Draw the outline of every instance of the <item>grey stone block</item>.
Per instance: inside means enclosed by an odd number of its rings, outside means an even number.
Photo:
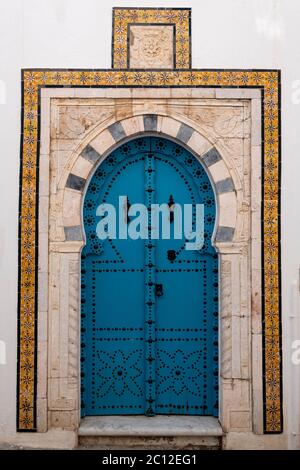
[[[81,226],[71,226],[67,227],[64,227],[65,237],[66,241],[81,241],[82,239],[82,233]]]
[[[66,187],[76,190],[80,191],[84,190],[83,189],[86,181],[87,180],[79,176],[73,174],[69,174],[66,184]]]
[[[226,193],[228,192],[232,192],[234,189],[234,185],[233,181],[231,177],[230,177],[216,183],[216,190],[218,194]]]
[[[213,148],[209,150],[202,158],[206,166],[208,167],[216,163],[221,160],[221,157],[218,151],[214,148]]]
[[[81,154],[81,156],[92,163],[93,163],[97,162],[100,158],[101,156],[91,145],[87,145],[83,150]]]
[[[121,123],[120,122],[116,122],[108,127],[108,129],[115,141],[117,142],[122,139],[126,137],[126,134]]]
[[[151,114],[149,115],[145,115],[143,119],[144,121],[144,130],[147,131],[156,131],[157,129],[157,115]]]
[[[194,129],[187,125],[183,123],[182,123],[178,131],[176,138],[184,143],[187,143],[191,137],[194,132]]]
[[[234,228],[230,227],[222,226],[220,226],[217,231],[216,237],[216,241],[219,242],[229,242],[233,240],[234,232]]]

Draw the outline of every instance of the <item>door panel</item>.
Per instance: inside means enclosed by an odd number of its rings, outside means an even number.
[[[128,142],[112,153],[96,171],[90,183],[84,202],[84,220],[86,236],[86,245],[82,253],[82,412],[89,415],[98,414],[199,414],[218,415],[218,258],[211,241],[215,218],[215,199],[209,179],[197,159],[182,147],[168,140],[155,137],[144,137]],[[98,219],[96,209],[101,202],[112,203],[118,209],[118,196],[128,196],[129,203],[144,203],[149,209],[153,203],[181,204],[204,204],[205,216],[205,244],[200,251],[186,251],[184,233],[180,240],[160,238],[151,240],[151,230],[148,240],[112,240],[100,241],[95,236]],[[150,211],[148,215],[150,226]]]
[[[215,218],[214,196],[207,176],[195,158],[182,149],[165,142],[163,148],[156,146],[156,199],[159,204],[167,201],[171,195],[175,203],[186,204],[204,204],[205,216],[205,233],[207,242],[201,251],[185,250],[185,236],[180,240],[164,240],[160,238],[156,242],[156,262],[157,282],[163,286],[163,294],[156,303],[157,390],[156,399],[156,408],[158,413],[197,414],[215,413],[214,405],[218,406],[215,394],[213,370],[216,357],[210,343],[215,335],[214,329],[216,322],[213,314],[214,310],[213,289],[214,282],[212,268],[217,262],[210,244]],[[174,260],[169,260],[168,253],[171,249],[175,254]],[[198,190],[199,180],[203,191]],[[216,303],[218,294],[214,293]],[[178,158],[174,159],[174,150]]]
[[[100,219],[95,213],[100,203],[109,203],[118,208],[120,195],[127,195],[130,202],[144,202],[144,155],[127,157],[122,159],[123,155],[119,151],[119,164],[115,155],[97,170],[90,184],[84,203],[84,218],[87,243],[82,254],[82,267],[84,274],[83,303],[84,325],[84,361],[85,359],[83,393],[88,398],[84,401],[85,413],[90,415],[101,414],[144,413],[144,251],[144,240],[124,240],[118,239],[101,241],[95,236],[97,224]],[[94,244],[98,246],[99,251],[95,252]]]

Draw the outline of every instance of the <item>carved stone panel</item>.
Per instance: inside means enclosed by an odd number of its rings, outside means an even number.
[[[143,25],[130,25],[130,51],[129,55],[130,59],[130,68],[138,68],[142,69],[147,68],[166,68],[170,69],[174,68],[174,28],[172,25],[168,26],[164,25],[153,26]]]

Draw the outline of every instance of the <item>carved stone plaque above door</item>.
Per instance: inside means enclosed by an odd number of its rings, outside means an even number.
[[[129,30],[130,45],[129,52],[129,64],[130,68],[137,68],[141,69],[148,68],[160,68],[173,69],[175,61],[174,40],[175,27],[171,25],[160,25],[156,26],[146,25],[130,25]]]
[[[112,58],[112,68],[127,69],[191,69],[191,8],[120,8],[118,7],[113,9],[113,17]]]

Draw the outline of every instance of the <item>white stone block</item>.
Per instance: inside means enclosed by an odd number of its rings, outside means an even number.
[[[189,140],[188,139],[187,145],[200,157],[203,155],[212,147],[212,143],[204,137],[199,133],[198,132],[194,132]]]
[[[216,97],[216,89],[212,88],[191,88],[191,98],[193,99],[197,99],[195,98],[201,99],[206,98],[204,99],[210,98],[212,99]]]
[[[38,373],[37,394],[38,398],[46,398],[47,396],[47,369],[48,363],[47,365],[48,351],[48,342],[39,340],[38,345]]]
[[[42,155],[49,155],[50,149],[50,99],[48,98],[41,98],[41,123],[40,146],[40,162],[42,159]]]
[[[252,334],[252,377],[253,387],[252,391],[253,397],[252,404],[253,402],[253,431],[257,434],[263,434],[263,394],[262,371],[262,334]]]
[[[58,428],[68,430],[76,430],[78,427],[78,412],[77,410],[73,410],[71,411],[51,411],[50,414],[50,424],[52,428]]]
[[[232,192],[225,193],[218,195],[219,205],[219,225],[227,227],[236,227],[237,210],[237,206],[236,193],[232,191]]]
[[[254,239],[261,239],[261,229],[260,210],[256,211],[252,211],[251,214],[251,238]]]
[[[232,377],[235,378],[240,378],[242,377],[241,370],[241,324],[240,320],[241,320],[239,316],[233,315],[232,318]]]
[[[48,423],[47,414],[48,416],[47,407],[47,399],[45,398],[38,398],[37,401],[37,429],[38,433],[46,433],[48,427]]]
[[[75,89],[70,87],[71,88],[41,88],[42,97],[45,98],[71,98],[75,96]]]
[[[74,164],[71,169],[71,173],[81,177],[85,179],[87,179],[93,167],[93,164],[89,161],[83,157],[79,156],[76,160]]]
[[[174,137],[176,137],[181,124],[178,120],[164,116],[162,119],[161,130],[161,132],[167,135]]]
[[[125,132],[127,136],[137,134],[143,131],[144,129],[142,116],[138,116],[127,119],[126,119],[122,121],[122,125]]]
[[[230,176],[229,172],[223,160],[219,160],[218,162],[210,166],[209,167],[208,169],[215,183],[216,182],[221,181],[221,180],[229,178]]]
[[[224,87],[216,89],[216,98],[219,99],[260,99],[261,97],[261,90],[259,89],[254,89],[232,88],[222,88]]]
[[[81,225],[81,214],[82,196],[81,192],[66,188],[64,192],[63,205],[63,226],[76,226]]]
[[[255,99],[251,101],[251,144],[254,146],[262,145],[261,144],[261,100]]]
[[[48,233],[46,232],[42,232],[40,233],[39,234],[39,249],[38,264],[38,268],[39,272],[43,272],[44,273],[48,272]]]
[[[236,411],[230,411],[230,426],[231,430],[235,430],[236,429],[240,431],[245,430],[249,430],[250,426],[250,414],[249,410],[243,411],[245,410],[240,410]]]
[[[44,196],[48,197],[49,195],[49,154],[50,153],[46,154],[47,153],[40,155],[40,159],[39,180],[39,197]]]
[[[49,213],[49,197],[47,196],[40,196],[39,199],[39,233],[48,233],[49,227],[49,219],[48,221]]]
[[[90,142],[90,145],[101,155],[102,155],[108,151],[115,143],[115,141],[112,136],[108,130],[104,130],[94,139]]]
[[[41,272],[42,271],[38,272],[38,306],[40,311],[46,312],[48,308],[48,272],[43,271]]]

